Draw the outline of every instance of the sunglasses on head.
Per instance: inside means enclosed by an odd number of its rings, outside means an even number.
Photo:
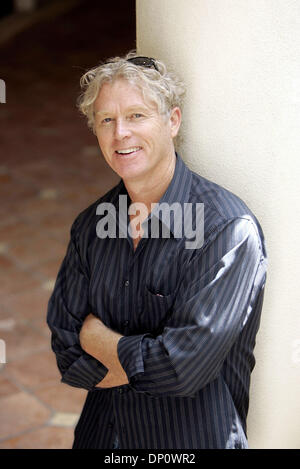
[[[141,56],[137,56],[139,57],[134,57],[127,59],[127,61],[133,63],[134,65],[147,67],[148,68],[153,68],[158,71],[159,71],[156,65],[155,60],[155,59],[149,57]]]

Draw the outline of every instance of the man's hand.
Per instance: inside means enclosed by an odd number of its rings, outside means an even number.
[[[122,335],[106,327],[100,319],[91,314],[89,314],[85,319],[82,326],[79,337],[81,346],[83,350],[95,358],[108,368],[108,373],[97,386],[98,387],[108,388],[125,384],[129,382],[126,374],[119,361],[117,350],[118,343]]]

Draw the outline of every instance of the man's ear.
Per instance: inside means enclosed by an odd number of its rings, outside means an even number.
[[[170,115],[170,119],[171,133],[172,138],[175,138],[178,133],[181,123],[181,111],[179,107],[174,107],[171,111]]]

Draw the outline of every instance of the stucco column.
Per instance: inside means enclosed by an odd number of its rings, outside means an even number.
[[[257,364],[252,375],[248,427],[250,448],[300,448],[300,438],[300,216],[299,212],[300,188],[300,2],[296,0],[137,0],[137,49],[140,54],[160,58],[176,70],[185,81],[188,89],[183,115],[183,143],[179,151],[187,164],[202,175],[222,185],[241,197],[255,213],[262,225],[266,239],[269,258],[269,270],[260,330],[257,337],[256,354]]]

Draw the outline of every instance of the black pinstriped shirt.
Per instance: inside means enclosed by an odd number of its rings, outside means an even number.
[[[52,332],[52,346],[64,383],[89,390],[86,401],[75,431],[74,448],[112,448],[117,433],[121,448],[164,449],[203,448],[247,448],[246,419],[248,409],[250,376],[255,363],[253,351],[260,320],[266,274],[266,256],[263,233],[256,218],[242,201],[230,192],[190,171],[178,154],[174,176],[160,203],[204,203],[204,237],[202,246],[194,249],[186,249],[184,232],[181,237],[174,235],[174,225],[170,224],[170,238],[142,238],[134,252],[131,236],[101,239],[96,234],[97,224],[103,215],[96,215],[98,204],[105,202],[113,203],[118,216],[120,195],[127,195],[123,181],[78,216],[72,226],[70,243],[58,275],[55,287],[49,302],[47,322]],[[94,388],[107,372],[106,367],[80,348],[79,333],[84,318],[91,312],[102,320],[107,326],[123,335],[118,344],[119,359],[128,376],[130,384],[108,389]]]

